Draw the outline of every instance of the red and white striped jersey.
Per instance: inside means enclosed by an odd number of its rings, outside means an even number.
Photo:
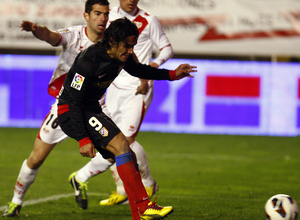
[[[61,37],[60,43],[56,46],[62,46],[62,50],[59,59],[58,64],[53,74],[48,87],[48,92],[52,97],[57,97],[65,78],[66,74],[71,67],[76,57],[81,51],[85,49],[89,46],[93,44],[89,39],[86,32],[86,25],[79,25],[77,26],[73,26],[68,28],[57,30]]]
[[[129,14],[124,11],[119,7],[113,7],[110,11],[108,25],[113,21],[119,18],[125,17],[134,22],[137,26],[140,34],[137,43],[134,48],[134,51],[138,58],[140,63],[147,64],[151,62],[153,46],[155,45],[160,51],[159,56],[153,61],[159,65],[163,64],[166,61],[173,56],[173,50],[171,46],[170,42],[164,32],[161,24],[157,18],[153,15],[139,8],[131,14]],[[136,89],[140,84],[139,78],[134,77],[128,74],[126,71],[122,70],[117,78],[113,82],[118,88],[123,89]]]

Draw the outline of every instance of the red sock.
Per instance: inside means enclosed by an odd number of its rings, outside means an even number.
[[[128,188],[124,186],[126,193],[127,194],[130,206],[132,215],[132,219],[135,220],[140,220],[140,217],[138,209],[136,203],[132,200],[132,196],[128,195],[131,193],[127,192],[129,191],[125,189]]]
[[[133,202],[135,203],[140,213],[144,213],[144,212],[147,208],[147,206],[150,201],[147,194],[143,184],[141,180],[141,177],[139,173],[136,169],[136,167],[132,160],[131,153],[127,153],[115,157],[116,160],[117,170],[120,177],[123,182],[125,188],[127,192],[128,197],[131,197]]]

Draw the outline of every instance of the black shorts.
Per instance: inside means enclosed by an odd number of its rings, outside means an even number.
[[[105,159],[114,158],[114,155],[109,151],[105,149],[108,144],[115,136],[121,132],[119,128],[115,124],[108,116],[101,112],[100,113],[96,113],[93,111],[88,110],[84,110],[84,122],[87,129],[88,134],[95,147],[99,152]],[[66,112],[58,116],[58,120],[59,124],[62,129],[68,136],[77,140],[76,134],[70,122],[69,112]]]

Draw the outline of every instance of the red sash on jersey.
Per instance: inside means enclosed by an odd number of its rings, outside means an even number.
[[[136,25],[139,31],[139,34],[141,34],[141,32],[145,29],[148,24],[148,22],[145,18],[140,15],[136,17],[133,21]]]
[[[59,94],[61,88],[63,84],[66,77],[67,73],[66,73],[62,75],[56,79],[48,85],[48,94],[56,98]]]

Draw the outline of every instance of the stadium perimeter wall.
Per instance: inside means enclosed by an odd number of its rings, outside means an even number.
[[[155,89],[153,102],[140,129],[146,131],[178,132],[191,133],[234,134],[269,135],[291,136],[298,135],[300,131],[300,63],[267,62],[263,61],[246,61],[183,59],[171,59],[162,66],[162,68],[175,69],[180,63],[189,63],[198,67],[198,72],[194,74],[195,77],[174,82],[162,81],[155,81]],[[0,55],[0,95],[1,99],[0,106],[1,111],[0,120],[0,126],[31,127],[39,127],[55,99],[47,94],[47,86],[54,68],[58,60],[58,56],[18,55]]]

